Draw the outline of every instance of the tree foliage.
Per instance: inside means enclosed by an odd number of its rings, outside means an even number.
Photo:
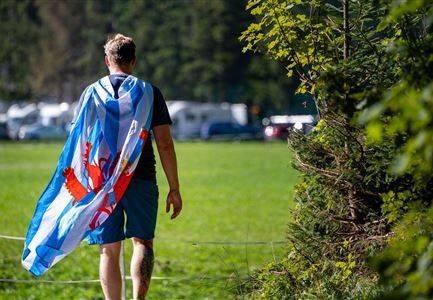
[[[351,299],[385,297],[390,290],[405,296],[430,295],[430,289],[420,271],[420,259],[426,260],[430,249],[425,234],[421,233],[419,238],[408,235],[397,229],[400,223],[413,224],[411,233],[417,232],[415,223],[429,228],[427,208],[432,200],[432,159],[431,120],[433,113],[431,104],[432,90],[431,65],[432,61],[431,24],[433,18],[430,1],[414,1],[300,0],[250,0],[247,9],[258,18],[243,33],[241,38],[245,43],[244,51],[259,51],[286,65],[288,77],[298,75],[301,81],[297,91],[311,93],[322,119],[311,134],[306,136],[293,132],[289,138],[289,146],[294,156],[294,166],[301,171],[303,181],[296,188],[296,203],[288,229],[288,254],[286,258],[263,269],[247,285],[252,293],[264,298],[287,299]],[[391,246],[375,262],[375,268],[368,263],[369,258],[382,252],[393,239],[401,241],[408,238],[411,243],[406,247]],[[405,281],[394,273],[410,257],[410,266],[404,270],[412,279]],[[385,287],[377,283],[380,274],[385,281]],[[427,261],[422,267],[425,271],[431,264]]]
[[[15,2],[11,0],[0,1],[0,34],[2,38],[0,40],[0,99],[27,96],[31,95],[31,90],[28,84],[30,76],[28,67],[31,59],[31,54],[35,52],[36,48],[34,44],[38,36],[38,32],[34,29],[39,23],[38,18],[34,11],[35,7],[34,1],[30,0],[26,0]]]

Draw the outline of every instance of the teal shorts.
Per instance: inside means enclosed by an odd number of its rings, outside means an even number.
[[[107,244],[117,242],[127,238],[136,237],[145,240],[153,240],[155,231],[158,207],[158,198],[159,194],[157,185],[154,181],[149,181],[138,178],[133,178],[127,188],[121,200],[117,205],[113,212],[103,224],[90,233],[88,237],[88,242],[90,245],[95,244]],[[125,222],[125,215],[126,217],[126,225]]]

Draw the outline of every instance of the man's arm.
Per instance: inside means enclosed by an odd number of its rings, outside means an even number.
[[[166,212],[169,213],[171,204],[173,207],[173,214],[171,215],[171,219],[176,218],[179,214],[182,208],[182,201],[179,188],[179,184],[177,168],[177,161],[173,141],[171,136],[170,129],[169,125],[159,125],[161,126],[156,126],[152,129],[154,134],[155,139],[161,162],[169,185],[170,190],[167,197],[166,204]]]

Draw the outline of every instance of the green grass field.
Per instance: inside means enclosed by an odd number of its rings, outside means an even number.
[[[286,225],[292,200],[293,186],[298,180],[297,174],[290,166],[290,156],[285,143],[197,143],[176,143],[184,208],[180,217],[172,222],[163,210],[167,186],[161,169],[158,164],[158,179],[160,191],[160,205],[155,243],[156,262],[153,276],[170,278],[152,281],[148,299],[228,299],[235,298],[236,280],[209,280],[202,277],[229,276],[246,276],[255,269],[285,254],[285,245],[246,245],[196,244],[192,242],[224,242],[281,241],[285,239]],[[33,213],[36,202],[52,175],[62,147],[61,143],[20,143],[0,142],[0,235],[24,236]],[[0,282],[0,299],[103,299],[99,283],[69,284],[37,283],[10,283]],[[41,280],[85,280],[98,278],[99,248],[82,243],[75,251],[45,274]],[[38,280],[21,267],[20,260],[24,241],[0,239],[0,278],[28,280]],[[131,248],[130,241],[125,241],[126,262],[129,263]],[[131,283],[127,282],[129,300],[131,297]]]

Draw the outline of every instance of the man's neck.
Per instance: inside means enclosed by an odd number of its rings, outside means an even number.
[[[133,71],[133,69],[134,68],[125,66],[126,67],[122,67],[115,65],[113,65],[109,67],[109,71],[110,75],[113,74],[124,74],[131,75]]]
[[[124,74],[131,75],[132,73],[133,72],[128,72],[123,70],[117,69],[110,69],[109,71],[110,75],[115,74]]]

